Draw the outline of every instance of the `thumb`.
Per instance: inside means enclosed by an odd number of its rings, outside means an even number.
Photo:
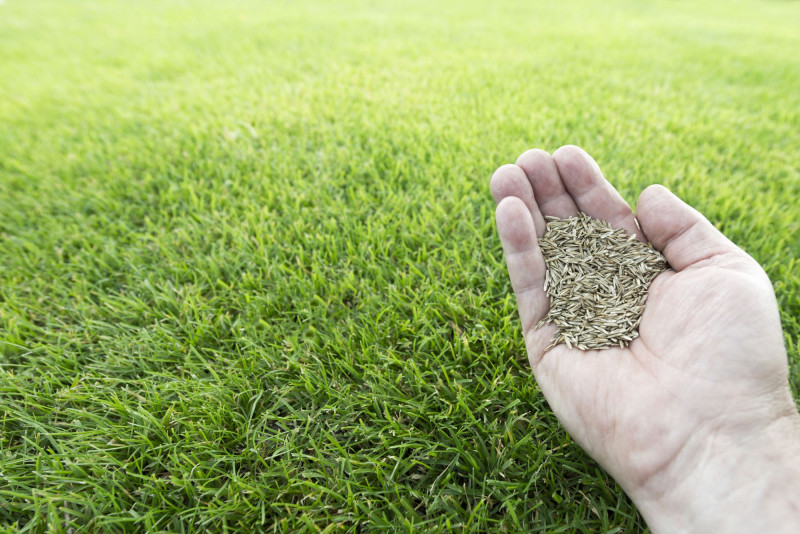
[[[721,254],[740,254],[744,252],[730,241],[699,212],[685,203],[663,186],[659,185],[648,186],[640,195],[637,204],[637,218],[645,234],[655,248],[661,251],[674,270],[680,271],[697,263]]]

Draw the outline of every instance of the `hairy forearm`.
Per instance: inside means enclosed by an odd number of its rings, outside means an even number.
[[[702,455],[683,477],[676,477],[671,485],[657,491],[644,487],[631,492],[633,498],[654,533],[753,533],[795,533],[800,532],[800,415],[793,411],[771,422],[759,433],[741,438],[723,435],[709,439]]]

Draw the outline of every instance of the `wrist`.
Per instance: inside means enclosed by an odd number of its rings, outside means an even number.
[[[800,503],[797,498],[800,493],[800,416],[792,404],[791,411],[744,435],[740,429],[732,431],[724,426],[705,432],[698,432],[666,470],[658,475],[658,479],[633,490],[629,493],[654,533],[703,532],[800,532]]]

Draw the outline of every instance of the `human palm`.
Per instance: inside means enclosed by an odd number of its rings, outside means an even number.
[[[578,443],[615,477],[628,493],[643,500],[652,499],[675,488],[696,469],[707,462],[714,443],[748,438],[788,413],[795,413],[787,385],[787,363],[775,298],[769,279],[757,263],[715,229],[705,218],[662,187],[650,186],[638,199],[636,224],[632,210],[602,175],[595,162],[578,147],[567,146],[550,155],[540,150],[527,151],[514,165],[501,166],[492,178],[492,192],[498,204],[497,222],[519,308],[529,358],[538,383],[555,414]],[[555,326],[534,327],[547,311],[550,303],[542,288],[545,265],[536,240],[545,230],[543,215],[567,217],[580,211],[636,234],[662,251],[672,267],[652,281],[638,336],[627,348],[583,351],[559,345],[546,352]]]

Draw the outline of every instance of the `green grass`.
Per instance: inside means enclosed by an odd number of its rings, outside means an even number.
[[[533,2],[285,2],[51,2],[6,0],[0,14],[0,531],[294,531],[453,530],[473,532],[640,532],[646,527],[627,497],[559,426],[528,371],[516,312],[495,232],[488,179],[494,168],[529,148],[582,144],[631,203],[645,185],[662,182],[695,206],[762,263],[775,283],[789,350],[795,399],[800,385],[800,90],[800,4],[780,1]]]

